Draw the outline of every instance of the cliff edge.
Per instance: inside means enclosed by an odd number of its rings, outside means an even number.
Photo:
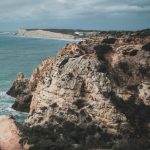
[[[17,80],[13,84],[8,93],[10,95],[17,98],[15,108],[24,111],[29,111],[29,115],[25,122],[24,126],[26,127],[24,141],[33,146],[30,147],[37,149],[85,149],[96,148],[115,149],[120,141],[125,145],[124,147],[135,144],[134,146],[138,145],[138,147],[143,146],[142,148],[149,148],[150,132],[150,48],[150,34],[147,34],[147,31],[141,31],[139,32],[104,32],[90,38],[77,44],[71,44],[67,45],[59,52],[55,58],[50,57],[44,60],[33,72],[29,79],[24,79],[23,74],[20,73]],[[25,109],[21,106],[26,106]]]

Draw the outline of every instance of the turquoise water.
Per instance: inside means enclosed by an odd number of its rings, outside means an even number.
[[[32,72],[33,69],[45,58],[49,56],[55,56],[59,49],[63,47],[66,44],[70,42],[66,41],[58,40],[42,39],[38,39],[30,38],[19,37],[12,35],[0,35],[0,115],[12,115],[16,118],[18,122],[22,122],[27,116],[27,113],[24,113],[13,110],[11,107],[15,99],[11,97],[6,94],[7,89],[8,90],[12,83],[12,81],[16,79],[16,74],[19,72],[23,72],[27,78],[28,77],[29,77]]]

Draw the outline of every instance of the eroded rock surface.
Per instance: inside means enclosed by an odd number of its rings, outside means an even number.
[[[16,100],[12,107],[16,110],[19,111],[29,112],[29,109],[32,97],[32,91],[29,84],[29,80],[24,78],[24,75],[21,73],[20,73],[16,76],[18,77],[16,81],[15,80],[13,84],[12,85],[12,86],[7,93],[9,95],[16,98]]]
[[[15,81],[10,91],[18,98],[23,94],[32,96],[29,115],[25,122],[25,127],[43,132],[47,137],[45,141],[48,148],[60,146],[63,147],[65,142],[69,143],[70,148],[78,147],[83,148],[97,147],[101,146],[105,148],[109,148],[112,147],[117,139],[141,138],[145,141],[149,140],[150,136],[150,55],[149,46],[150,36],[141,32],[133,33],[103,33],[81,42],[77,44],[66,45],[57,55],[56,58],[46,58],[33,72],[31,78],[19,81],[20,80]],[[40,135],[43,139],[46,137],[35,132],[36,137]],[[36,138],[36,145],[38,148],[39,139]],[[26,84],[23,86],[22,82]],[[29,92],[24,92],[29,90]],[[103,143],[107,145],[106,147]]]

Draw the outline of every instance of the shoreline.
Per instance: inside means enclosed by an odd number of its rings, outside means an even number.
[[[37,39],[52,40],[59,40],[64,41],[75,42],[79,42],[85,40],[85,38],[80,38],[74,39],[70,38],[70,39],[65,38],[67,39],[63,38],[55,38],[40,36],[33,36],[21,35],[15,34],[14,36],[22,38],[26,38]]]
[[[79,42],[84,40],[87,38],[78,38],[74,39],[70,38],[71,39],[61,38],[55,38],[40,36],[34,36],[20,35],[13,33],[6,33],[8,34],[4,33],[0,33],[1,36],[6,36],[4,35],[9,36],[23,38],[38,39],[39,39],[43,40],[41,39],[46,40],[58,40],[62,41],[75,42]]]
[[[19,29],[15,34],[16,36],[25,37],[32,38],[47,39],[61,40],[74,42],[78,42],[87,39],[84,37],[76,36],[73,34],[63,33],[59,32],[47,31],[39,29],[37,30],[31,30],[23,29]]]
[[[19,29],[16,33],[16,35],[26,37],[37,38],[52,39],[57,39],[68,40],[72,39],[70,40],[74,39],[74,36],[73,35],[58,33],[49,31],[39,30],[31,30],[29,31],[25,29]]]

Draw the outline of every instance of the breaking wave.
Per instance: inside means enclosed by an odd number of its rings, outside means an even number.
[[[11,97],[7,95],[6,91],[0,91],[0,98],[6,98]]]

